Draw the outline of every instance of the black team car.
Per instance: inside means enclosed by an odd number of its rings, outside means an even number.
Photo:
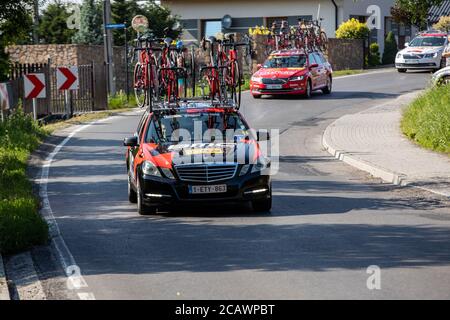
[[[124,145],[128,147],[126,158],[128,174],[128,195],[130,202],[137,203],[139,214],[155,214],[158,208],[169,208],[180,204],[195,203],[251,202],[254,212],[267,212],[271,210],[272,202],[272,190],[270,173],[270,160],[262,154],[260,143],[268,143],[269,137],[267,133],[261,135],[251,130],[239,112],[232,107],[215,106],[208,102],[183,102],[175,108],[156,109],[151,112],[146,111],[140,120],[135,136],[124,139]]]

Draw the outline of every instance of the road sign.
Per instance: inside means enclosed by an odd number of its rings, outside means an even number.
[[[106,24],[106,29],[122,29],[126,28],[126,25],[124,24]]]
[[[145,16],[141,15],[136,15],[132,20],[132,28],[137,32],[142,33],[146,31],[148,29],[149,25],[148,19]]]
[[[45,81],[45,74],[41,73],[36,73],[32,74],[25,74],[24,77],[24,93],[25,99],[42,98],[46,98]]]
[[[78,67],[74,66],[70,67],[58,67],[57,70],[56,74],[57,82],[57,89],[60,90],[74,90],[79,88],[78,73]]]

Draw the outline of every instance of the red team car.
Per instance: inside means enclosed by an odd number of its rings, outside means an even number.
[[[280,51],[274,51],[256,73],[252,77],[250,83],[251,94],[255,98],[259,98],[263,95],[303,95],[307,98],[310,98],[313,91],[322,90],[324,94],[330,94],[332,89],[332,68],[321,52],[317,51],[306,54],[304,50],[284,50]]]

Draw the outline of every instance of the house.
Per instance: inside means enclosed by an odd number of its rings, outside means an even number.
[[[383,51],[385,37],[390,30],[394,32],[401,48],[414,35],[411,27],[397,24],[390,17],[390,10],[395,0],[261,0],[161,0],[161,4],[169,7],[172,13],[181,17],[185,29],[184,39],[188,41],[199,41],[202,37],[213,35],[220,31],[229,32],[247,32],[250,27],[259,26],[270,26],[274,20],[287,19],[290,24],[296,24],[299,19],[312,19],[323,18],[322,25],[329,37],[334,37],[336,29],[342,22],[354,17],[365,23],[375,11],[378,17],[379,27],[371,32],[371,42],[378,42]],[[222,25],[222,18],[227,15],[231,18],[231,26],[227,29],[223,30]],[[374,5],[380,8],[370,12]]]
[[[442,16],[450,16],[450,0],[445,0],[439,5],[435,5],[430,8],[428,23],[430,27],[431,26],[439,21]]]

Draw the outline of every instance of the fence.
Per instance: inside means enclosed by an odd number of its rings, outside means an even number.
[[[56,78],[57,66],[51,66],[50,60],[48,63],[30,64],[15,64],[10,67],[10,81],[15,101],[22,100],[22,105],[25,112],[32,113],[32,101],[29,99],[24,99],[24,83],[23,78],[25,74],[34,73],[44,73],[46,81],[46,98],[37,100],[37,112],[40,117],[52,114],[66,114],[66,105],[65,92],[57,89]],[[106,67],[102,65],[91,63],[91,64],[78,66],[78,73],[79,89],[68,91],[68,102],[73,113],[81,113],[107,109]]]

